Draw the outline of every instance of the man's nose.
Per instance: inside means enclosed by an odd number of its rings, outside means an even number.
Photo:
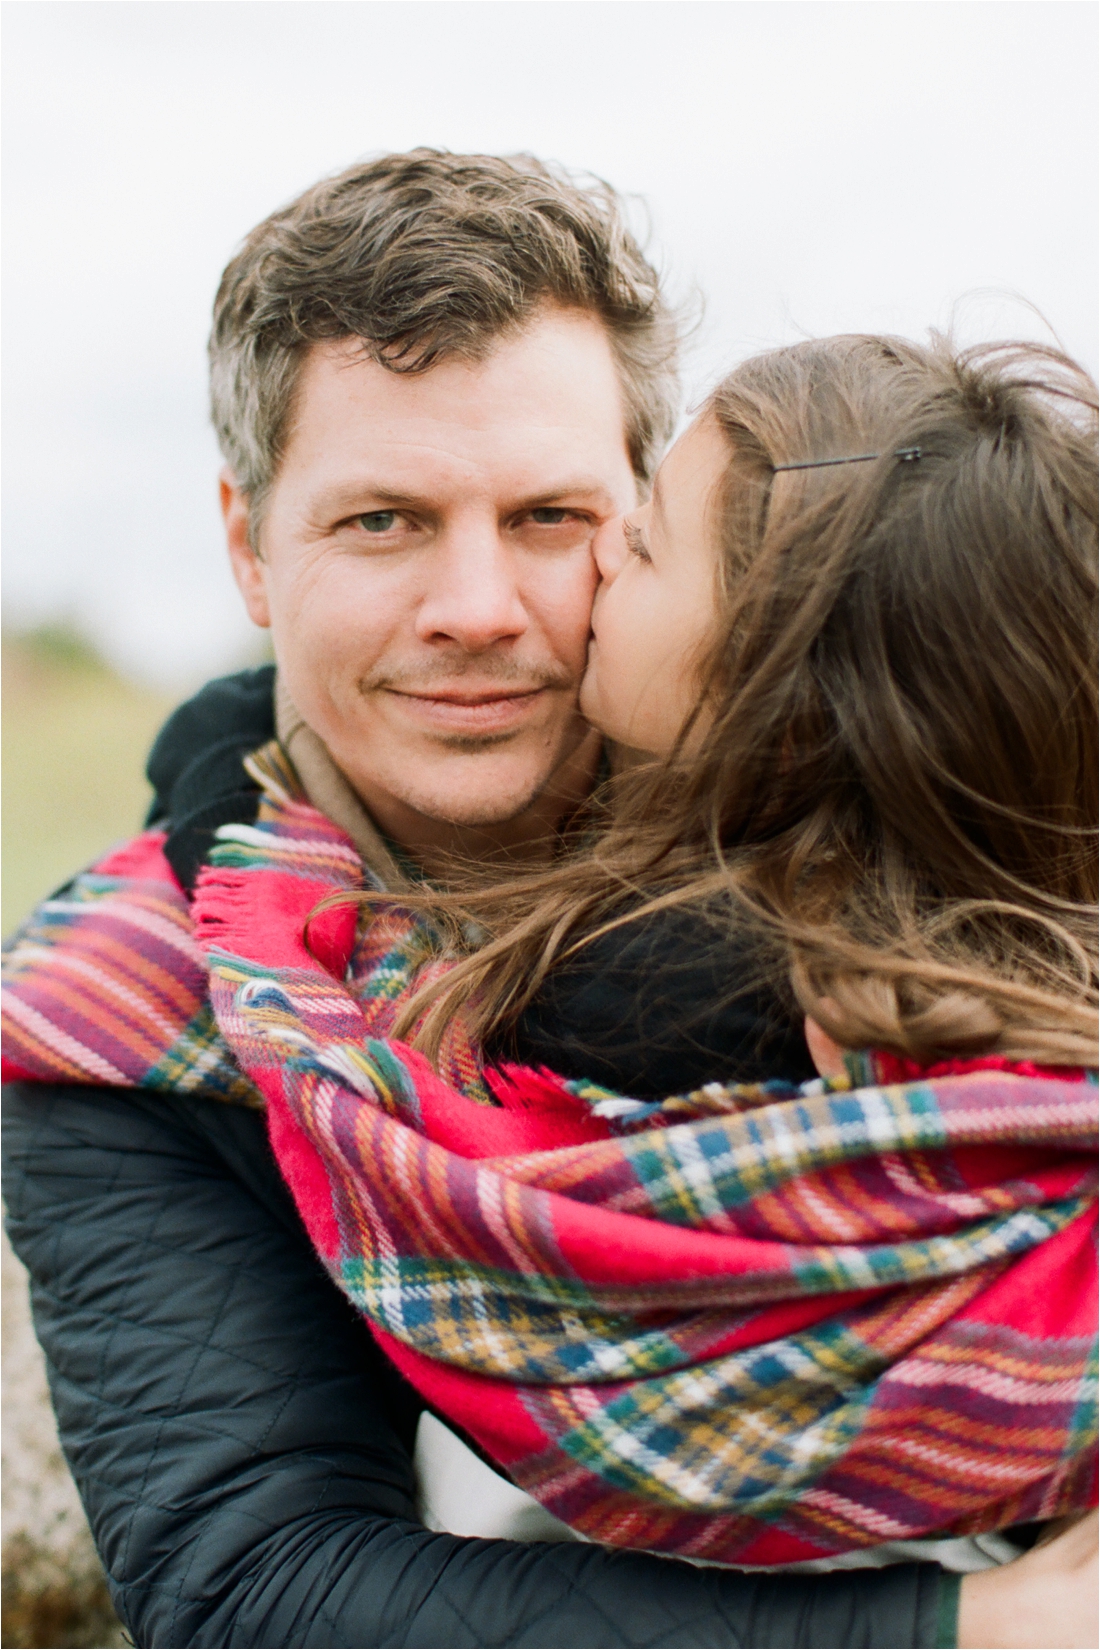
[[[503,540],[498,528],[485,524],[451,532],[439,543],[431,562],[430,583],[418,612],[416,630],[420,641],[453,641],[470,653],[482,652],[502,642],[520,637],[527,629],[530,621],[519,585],[515,554]]]

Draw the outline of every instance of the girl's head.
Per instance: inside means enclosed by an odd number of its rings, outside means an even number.
[[[802,1005],[844,1044],[888,1046],[921,1058],[979,1050],[1057,1060],[1089,1059],[1096,881],[1095,388],[1062,354],[1035,346],[999,345],[966,351],[858,335],[806,343],[751,359],[728,376],[662,467],[651,503],[601,533],[593,644],[581,705],[611,737],[662,759],[626,781],[631,793],[596,853],[562,863],[506,908],[511,925],[483,961],[479,982],[488,1019],[517,1007],[528,990],[505,977],[524,960],[527,981],[596,921],[620,918],[627,889],[715,909],[724,892],[774,940]]]
[[[1091,658],[1096,516],[1093,384],[1064,356],[1033,346],[994,345],[958,356],[940,341],[928,350],[900,340],[856,336],[808,343],[752,359],[730,374],[664,461],[650,501],[622,521],[608,523],[595,543],[602,580],[593,615],[593,641],[581,698],[588,718],[620,743],[667,757],[690,720],[692,746],[717,721],[713,745],[729,747],[731,702],[755,711],[753,741],[760,740],[760,673],[789,690],[767,700],[780,739],[810,698],[849,699],[835,731],[854,731],[853,717],[881,732],[918,695],[925,740],[971,785],[991,753],[984,719],[999,702],[997,746],[1008,736],[1012,769],[1025,750],[1033,760],[1010,783],[1013,798],[1034,786],[1049,809],[1053,767],[1078,795],[1080,757],[1052,762],[1047,730],[1080,691],[1082,665]],[[1062,659],[1049,657],[1048,625],[1070,645]],[[932,668],[929,650],[953,666],[950,685]],[[967,707],[956,700],[965,675],[979,692]],[[1035,723],[1048,763],[1036,763]],[[978,749],[960,748],[977,731]]]

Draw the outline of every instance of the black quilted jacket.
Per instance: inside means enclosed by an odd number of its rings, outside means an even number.
[[[417,1407],[316,1261],[268,1150],[259,1115],[215,1102],[109,1090],[11,1085],[5,1105],[6,1184],[12,1242],[32,1274],[35,1321],[47,1358],[63,1444],[87,1510],[119,1614],[139,1646],[927,1646],[937,1643],[937,1626],[955,1585],[932,1565],[816,1577],[743,1575],[574,1543],[526,1545],[429,1533],[415,1521],[410,1454]]]
[[[5,1186],[11,1239],[30,1272],[36,1325],[46,1356],[62,1442],[87,1511],[119,1613],[138,1646],[929,1646],[952,1643],[958,1582],[930,1564],[821,1576],[740,1574],[576,1543],[552,1545],[466,1539],[429,1532],[415,1520],[411,1451],[420,1402],[389,1366],[316,1259],[270,1153],[259,1114],[204,1099],[89,1088],[15,1084],[5,1094]],[[191,811],[210,829],[210,765]],[[239,761],[225,745],[224,774],[239,787]]]

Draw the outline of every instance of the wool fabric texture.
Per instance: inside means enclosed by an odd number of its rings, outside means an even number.
[[[433,954],[424,922],[392,907],[357,932],[357,912],[343,905],[303,928],[320,899],[364,885],[363,864],[347,836],[295,793],[272,758],[256,824],[224,827],[190,907],[162,854],[163,834],[147,831],[40,906],[8,952],[4,1023],[6,1077],[196,1092],[266,1108],[272,1145],[319,1255],[400,1371],[518,1485],[587,1538],[737,1565],[784,1564],[935,1533],[969,1534],[1086,1508],[1096,1500],[1096,1085],[1092,1075],[976,1061],[920,1073],[884,1056],[862,1056],[847,1083],[720,1085],[651,1104],[520,1067],[487,1073],[456,1024],[438,1070],[388,1035],[398,1005]]]

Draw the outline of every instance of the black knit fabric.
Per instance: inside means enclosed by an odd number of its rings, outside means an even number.
[[[155,794],[146,823],[170,826],[164,853],[184,888],[190,891],[221,824],[253,822],[257,812],[259,791],[242,766],[242,759],[275,736],[274,666],[267,666],[212,681],[171,715],[156,739],[147,764],[146,773]]]
[[[757,1081],[776,1076],[799,1082],[816,1075],[803,1032],[801,1015],[793,1015],[769,990],[751,985],[753,963],[748,943],[722,931],[710,932],[691,911],[667,910],[612,931],[582,948],[571,965],[551,972],[510,1036],[488,1051],[578,1077],[583,1076],[637,1098],[657,1098],[698,1088],[711,1081]]]

